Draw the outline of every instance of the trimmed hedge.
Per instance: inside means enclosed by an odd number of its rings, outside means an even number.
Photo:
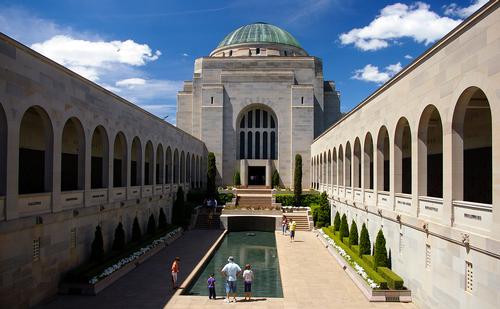
[[[370,255],[362,255],[362,259],[369,265],[370,265],[370,267],[374,268],[374,257]]]
[[[404,283],[403,279],[387,267],[378,267],[377,271],[381,274],[381,276],[387,280],[388,287],[392,289],[398,290],[403,289],[403,285]]]
[[[333,230],[335,231],[339,231],[340,225],[340,216],[338,211],[337,211],[335,216],[334,219]]]
[[[351,248],[359,257],[359,245],[352,245]]]
[[[320,194],[316,193],[314,193],[302,194],[300,198],[301,200],[301,205],[304,206],[309,206],[309,207],[313,204],[318,204],[319,206],[321,202],[321,198]],[[295,200],[295,198],[293,194],[287,193],[283,193],[279,194],[275,194],[276,203],[281,203],[282,206],[294,206]]]
[[[350,247],[349,237],[343,237],[342,240],[342,242],[346,245]]]
[[[387,284],[387,280],[385,279],[378,273],[372,268],[368,265],[357,255],[350,248],[340,241],[340,239],[332,233],[330,229],[326,228],[321,229],[331,238],[335,241],[336,244],[340,247],[349,255],[350,255],[352,260],[356,262],[359,266],[363,267],[365,271],[372,280],[376,283],[380,285],[380,289],[387,289],[388,285]]]

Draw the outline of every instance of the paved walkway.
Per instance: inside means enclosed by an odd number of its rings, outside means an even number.
[[[170,276],[170,262],[178,255],[181,259],[181,271],[179,278],[180,284],[188,276],[215,241],[223,232],[219,230],[196,230],[186,232],[181,238],[155,255],[96,296],[59,295],[54,301],[41,308],[89,308],[93,309],[102,308],[112,309],[117,308],[123,309],[128,308],[163,308],[172,296]]]
[[[328,252],[312,232],[297,232],[296,242],[290,243],[289,238],[277,233],[277,244],[284,295],[283,299],[264,299],[252,302],[224,303],[222,298],[214,301],[200,296],[174,296],[168,303],[166,308],[178,309],[197,308],[215,309],[223,306],[234,306],[240,308],[284,308],[288,309],[331,308],[340,308],[344,309],[357,308],[416,308],[414,304],[394,303],[369,303],[361,292]]]

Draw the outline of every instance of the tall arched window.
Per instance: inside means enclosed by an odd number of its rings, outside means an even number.
[[[163,173],[164,164],[163,147],[160,143],[157,147],[156,162],[156,177],[155,175],[156,184],[163,184],[164,182],[164,171]]]
[[[151,141],[148,141],[146,145],[145,154],[145,164],[144,169],[145,167],[144,173],[145,171],[144,178],[145,182],[144,185],[152,185],[153,183],[153,176],[154,164],[153,166],[154,159],[153,154],[154,156],[153,147]]]
[[[332,159],[333,162],[332,167],[332,183],[333,185],[337,185],[338,182],[337,181],[338,177],[337,179],[337,153],[336,148],[333,148]]]
[[[398,122],[396,127],[395,138],[394,170],[395,178],[395,192],[399,193],[412,194],[412,174],[411,167],[412,163],[411,138],[411,130],[407,119],[403,117]]]
[[[344,166],[343,149],[342,145],[339,146],[338,163],[338,183],[340,186],[344,186]]]
[[[359,138],[356,138],[355,141],[354,145],[353,166],[353,187],[360,188],[361,186],[361,146]]]
[[[91,163],[91,188],[106,188],[108,185],[108,172],[108,141],[107,134],[105,130],[102,126],[98,126],[94,131],[92,136]]]
[[[131,153],[131,186],[138,186],[142,185],[142,179],[141,175],[142,169],[142,148],[141,143],[138,137],[134,137],[132,144]]]
[[[175,184],[179,184],[179,172],[180,174],[179,165],[179,154],[177,149],[175,149],[174,154],[173,174],[173,183]]]
[[[168,184],[172,183],[172,170],[173,172],[172,163],[172,154],[170,146],[167,147],[166,156],[165,171],[166,179],[166,183]]]
[[[239,150],[239,159],[277,159],[277,145],[278,141],[277,136],[276,120],[273,112],[269,110],[265,110],[265,107],[260,107],[249,110],[247,110],[240,115],[238,140]]]
[[[365,138],[364,145],[364,164],[363,168],[364,178],[364,183],[363,187],[366,189],[373,189],[373,179],[374,175],[373,166],[373,142],[372,137],[370,133],[367,133]]]
[[[379,131],[377,139],[377,190],[382,191],[390,191],[390,172],[389,174],[390,166],[390,151],[389,137],[387,128],[384,125]]]
[[[419,195],[442,198],[443,196],[443,134],[441,118],[439,113],[435,106],[430,105],[425,108],[420,120],[418,132],[418,155]]]
[[[62,139],[61,168],[61,191],[80,190],[84,190],[84,166],[85,140],[83,128],[79,120],[73,117],[67,121],[63,129]]]
[[[122,187],[126,186],[127,178],[127,146],[125,137],[123,133],[119,132],[115,138],[113,155],[114,153],[113,164],[113,187]]]
[[[352,185],[352,180],[351,182],[352,176],[352,153],[351,149],[350,142],[347,142],[345,150],[345,186],[347,187],[351,187]]]

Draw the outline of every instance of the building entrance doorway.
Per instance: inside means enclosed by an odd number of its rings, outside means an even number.
[[[266,185],[265,177],[266,175],[266,167],[264,166],[249,166],[248,169],[248,185],[262,185],[262,186]]]

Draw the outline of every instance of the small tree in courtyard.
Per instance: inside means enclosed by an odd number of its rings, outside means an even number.
[[[370,255],[371,245],[369,237],[369,234],[367,229],[365,223],[363,223],[361,230],[359,242],[359,254],[362,255]]]
[[[341,219],[341,222],[339,230],[340,232],[340,238],[342,242],[343,238],[348,237],[349,235],[349,227],[347,222],[347,218],[345,214],[344,214]]]
[[[330,208],[327,195],[326,192],[322,192],[320,196],[319,207],[316,211],[317,213],[317,226],[320,227],[325,226],[329,226],[330,224],[331,217],[330,216]]]
[[[349,240],[349,244],[352,245],[358,245],[358,233],[356,221],[352,220],[351,227],[350,226]]]
[[[340,226],[341,222],[340,215],[338,211],[337,210],[335,217],[334,216],[333,230],[335,231],[339,231]]]
[[[210,198],[215,198],[217,197],[216,176],[216,160],[215,155],[212,151],[208,154],[207,173],[207,196]]]
[[[151,214],[148,221],[147,230],[147,234],[152,235],[154,235],[156,231],[156,222],[153,214]]]
[[[158,228],[161,229],[165,229],[167,227],[167,223],[166,216],[163,210],[163,208],[160,208],[158,224]]]
[[[122,222],[119,222],[115,230],[114,237],[113,246],[112,244],[112,249],[116,251],[122,251],[125,246],[125,232],[123,228]]]
[[[97,262],[102,260],[104,255],[104,250],[103,237],[100,225],[98,225],[95,230],[94,239],[91,246],[91,255],[90,260],[94,262]]]
[[[141,240],[142,236],[141,229],[138,220],[137,215],[134,219],[133,223],[132,232],[132,236],[131,241],[134,242],[138,242]]]
[[[176,199],[173,205],[173,211],[172,220],[174,224],[179,225],[184,225],[185,221],[185,211],[184,195],[182,187],[179,187],[177,192]]]
[[[374,262],[375,269],[378,267],[387,267],[388,265],[388,259],[386,247],[386,241],[382,230],[379,230],[378,234],[377,235],[375,243]]]
[[[302,158],[300,154],[296,154],[295,159],[294,181],[294,194],[295,204],[296,206],[300,206],[302,191]]]
[[[235,186],[240,186],[241,184],[240,173],[237,169],[237,171],[235,171],[233,178],[233,182]]]
[[[279,173],[277,169],[276,168],[273,172],[272,177],[272,188],[278,188],[280,184],[280,178]]]

